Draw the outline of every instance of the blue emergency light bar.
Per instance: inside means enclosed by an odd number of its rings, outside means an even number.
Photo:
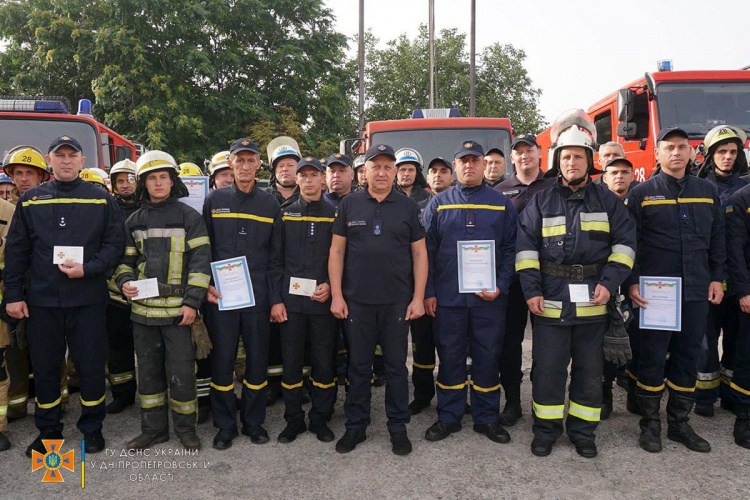
[[[455,108],[435,108],[433,109],[418,109],[414,110],[411,117],[412,119],[435,118],[448,118],[459,117],[461,116],[459,110]]]
[[[672,66],[672,60],[661,60],[657,62],[658,70],[660,72],[672,71],[673,67]]]
[[[64,114],[70,113],[70,103],[68,99],[62,96],[40,96],[36,97],[28,96],[19,96],[8,95],[4,96],[0,96],[0,111],[27,112],[59,113]]]

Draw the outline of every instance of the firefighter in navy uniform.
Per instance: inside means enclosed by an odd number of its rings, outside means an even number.
[[[295,181],[296,166],[301,157],[300,153],[291,144],[284,144],[275,148],[269,159],[272,174],[269,180],[270,186],[267,191],[274,196],[282,208],[298,200],[299,196],[299,187]],[[282,397],[282,388],[283,366],[281,349],[280,326],[277,322],[271,322],[269,327],[268,374],[267,397],[267,405],[271,406]]]
[[[627,206],[637,227],[639,250],[636,266],[629,282],[629,295],[634,304],[642,308],[649,307],[640,294],[639,276],[682,277],[682,329],[678,332],[642,329],[637,374],[637,394],[642,417],[640,424],[640,446],[648,452],[658,452],[662,450],[661,437],[660,404],[666,385],[670,389],[667,406],[668,438],[681,443],[693,451],[710,452],[710,444],[696,433],[687,421],[695,400],[698,355],[705,330],[709,304],[719,304],[723,297],[722,283],[725,278],[726,246],[723,214],[717,188],[708,181],[689,174],[688,168],[691,151],[687,133],[678,127],[660,130],[657,139],[656,156],[662,171],[634,188],[628,194]],[[667,351],[671,355],[664,383]]]
[[[729,288],[736,296],[740,312],[738,329],[730,340],[725,338],[724,344],[732,353],[732,377],[726,385],[726,390],[722,384],[722,401],[730,402],[736,416],[734,427],[734,438],[737,445],[750,449],[750,186],[746,186],[734,193],[729,199],[726,211],[726,221],[728,268],[732,270],[729,280]]]
[[[61,136],[50,144],[47,160],[56,179],[23,193],[19,199],[7,243],[4,279],[8,314],[17,319],[28,318],[27,329],[28,341],[35,373],[36,399],[35,422],[41,433],[27,449],[28,457],[33,450],[46,453],[41,439],[62,439],[60,369],[67,346],[73,358],[80,381],[81,414],[77,426],[84,435],[86,451],[90,453],[101,451],[105,445],[101,430],[105,414],[105,343],[107,290],[106,276],[119,262],[124,250],[124,233],[122,215],[113,198],[107,192],[79,178],[78,174],[85,161],[80,144],[70,136]],[[83,246],[83,264],[67,260],[62,264],[54,265],[54,246]],[[29,270],[28,289],[24,297],[24,288]]]
[[[138,364],[139,390],[141,405],[141,434],[127,443],[127,449],[144,449],[169,440],[169,409],[171,409],[174,430],[181,444],[188,450],[200,449],[201,442],[196,433],[198,408],[196,387],[194,342],[199,343],[193,326],[210,282],[210,245],[204,221],[196,211],[178,200],[189,193],[178,175],[178,165],[171,155],[155,149],[138,158],[136,198],[141,206],[126,222],[126,245],[124,259],[115,272],[114,279],[125,297],[132,301],[133,331]],[[156,278],[159,284],[159,296],[135,299],[140,292],[132,281]]]
[[[505,393],[506,403],[497,421],[504,426],[513,426],[522,416],[521,393],[521,385],[523,377],[522,364],[522,344],[529,315],[528,309],[519,278],[516,274],[511,282],[508,293],[508,303],[504,338],[499,360],[500,382]],[[500,192],[510,199],[519,214],[523,211],[526,206],[537,192],[555,183],[554,179],[546,178],[541,170],[541,149],[533,134],[519,134],[512,140],[510,157],[515,169],[514,176],[495,185],[494,189]]]
[[[219,429],[213,441],[214,448],[221,450],[229,448],[237,434],[236,412],[237,408],[232,371],[240,335],[242,336],[247,356],[242,388],[240,416],[242,423],[242,433],[250,437],[253,443],[262,444],[269,440],[267,432],[262,426],[266,416],[267,380],[267,364],[270,317],[269,289],[267,273],[274,221],[281,207],[274,197],[257,186],[255,175],[261,164],[258,146],[248,138],[235,140],[231,147],[229,162],[234,172],[234,183],[227,188],[211,191],[206,199],[203,212],[212,244],[213,261],[246,256],[255,298],[255,306],[237,310],[219,311],[217,306],[220,296],[214,286],[209,287],[209,331],[213,345],[212,356],[211,406],[215,428]]]
[[[275,223],[269,276],[271,284],[271,319],[281,325],[281,346],[284,369],[282,388],[286,410],[284,415],[287,425],[278,438],[279,442],[289,443],[307,429],[302,403],[303,399],[303,368],[307,340],[309,340],[312,364],[310,373],[312,407],[309,413],[310,430],[323,442],[333,441],[334,435],[325,423],[331,418],[336,398],[336,387],[334,368],[335,341],[337,333],[335,319],[330,311],[330,285],[328,281],[328,260],[335,209],[322,199],[321,179],[324,171],[321,161],[308,156],[297,164],[296,182],[300,189],[300,198],[283,209],[277,217]],[[293,281],[301,278],[317,282],[312,296],[302,296],[291,292],[301,285]]]
[[[594,433],[600,419],[602,399],[603,349],[619,346],[629,354],[626,334],[616,337],[609,333],[608,301],[631,271],[635,254],[635,228],[622,202],[605,187],[591,183],[590,175],[597,172],[593,159],[596,130],[582,110],[572,110],[561,115],[552,127],[551,135],[554,146],[552,165],[548,175],[558,177],[555,184],[537,193],[520,215],[516,251],[516,267],[530,312],[535,315],[533,326],[533,367],[532,380],[534,423],[531,450],[537,456],[547,456],[563,430],[567,368],[572,359],[569,393],[570,405],[565,428],[579,455],[588,458],[598,455]]]
[[[133,327],[130,317],[130,304],[123,295],[113,279],[107,281],[110,299],[107,306],[107,325],[108,363],[109,378],[113,400],[106,408],[108,414],[118,414],[134,403],[136,391]],[[130,160],[126,159],[114,164],[109,173],[113,194],[125,221],[139,208],[135,198],[135,186],[136,164]]]
[[[737,296],[725,286],[725,296],[719,305],[710,304],[706,329],[698,360],[695,413],[708,418],[714,416],[714,404],[720,395],[720,379],[723,372],[725,381],[729,382],[728,373],[731,373],[740,312]],[[728,200],[733,193],[748,184],[748,180],[742,177],[748,173],[747,160],[743,152],[747,134],[737,127],[722,125],[710,130],[704,141],[705,159],[697,175],[716,184],[722,206],[722,210],[726,211]],[[718,348],[719,338],[723,331],[723,352],[720,364]],[[730,394],[728,382],[723,389],[725,394]]]
[[[467,402],[467,385],[471,386],[471,412],[475,431],[498,443],[508,443],[511,435],[498,423],[500,395],[498,360],[503,341],[508,290],[514,271],[517,212],[508,198],[491,188],[484,180],[483,174],[486,166],[485,154],[481,145],[474,141],[464,141],[455,152],[454,168],[458,182],[455,187],[440,194],[428,204],[423,217],[427,234],[426,241],[429,258],[429,272],[425,295],[425,311],[434,319],[434,337],[440,363],[437,380],[437,405],[438,421],[426,431],[425,438],[430,441],[442,440],[460,429]],[[495,244],[495,288],[488,286],[476,293],[461,292],[458,280],[460,243],[474,240],[493,240]],[[467,382],[467,350],[472,358],[471,381]]]

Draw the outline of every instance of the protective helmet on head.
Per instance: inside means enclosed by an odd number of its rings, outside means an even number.
[[[84,169],[79,172],[79,177],[85,181],[93,183],[98,185],[104,189],[108,190],[105,179],[97,170],[101,169]]]
[[[165,152],[157,150],[150,150],[140,157],[136,163],[136,179],[140,179],[150,172],[161,170],[171,170],[176,176],[179,172],[179,168],[174,158],[169,154]]]
[[[411,163],[416,164],[419,170],[423,165],[422,158],[418,151],[408,148],[402,148],[395,152],[396,159],[395,166],[397,167],[401,164],[407,163]]]
[[[0,173],[0,184],[14,184],[14,183],[11,177],[4,173]]]
[[[179,174],[180,177],[191,176],[202,176],[203,173],[199,166],[194,163],[190,162],[184,162],[179,165],[180,170]]]
[[[300,152],[295,149],[293,145],[284,144],[275,148],[271,155],[271,167],[275,169],[277,161],[283,158],[293,158],[297,161],[300,161],[301,157]]]
[[[32,167],[42,171],[42,182],[49,180],[51,176],[47,167],[44,155],[40,150],[32,146],[17,146],[9,151],[3,161],[3,169],[6,174],[12,177],[13,166],[19,165]]]
[[[360,155],[356,157],[355,156],[353,163],[355,173],[358,168],[365,166],[365,162],[364,155]]]
[[[595,126],[586,113],[580,109],[569,109],[559,116],[551,128],[550,135],[551,144],[550,153],[550,167],[546,175],[548,177],[560,175],[560,152],[567,147],[580,147],[586,150],[589,175],[602,173],[595,166],[593,158],[596,147],[597,134]]]
[[[730,125],[721,125],[710,129],[699,149],[705,158],[698,171],[698,177],[706,177],[711,170],[719,167],[715,164],[713,156],[719,146],[731,142],[735,143],[738,149],[738,153],[731,171],[738,171],[742,174],[748,173],[748,168],[747,159],[743,152],[744,145],[747,140],[747,135],[741,128]]]
[[[230,155],[230,151],[222,151],[213,155],[210,162],[209,169],[209,175],[212,176],[218,171],[223,170],[221,169],[231,168],[228,161]]]
[[[132,182],[135,182],[136,167],[136,163],[129,159],[125,159],[118,162],[110,168],[109,176],[111,185],[115,187],[116,181],[116,176],[121,173],[125,173],[133,176]]]

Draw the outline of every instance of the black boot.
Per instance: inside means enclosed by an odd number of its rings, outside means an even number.
[[[47,450],[42,440],[51,439],[63,439],[62,431],[57,428],[48,428],[40,430],[40,434],[37,437],[26,449],[26,457],[32,457],[32,451],[36,451],[43,455],[47,454]]]
[[[503,386],[505,392],[506,402],[505,406],[498,419],[498,423],[503,426],[513,427],[521,417],[522,413],[521,408],[520,390],[521,384],[520,383],[510,383]]]
[[[603,388],[602,397],[601,420],[605,420],[609,418],[613,410],[613,395],[612,391],[613,389],[611,381],[604,381],[602,386]]]
[[[662,451],[662,446],[660,434],[661,430],[660,411],[660,406],[662,395],[660,394],[650,395],[637,394],[638,402],[642,417],[639,424],[641,429],[641,434],[638,442],[643,450],[653,453],[657,453]]]
[[[711,448],[709,443],[704,439],[697,435],[688,422],[689,420],[688,416],[693,407],[694,399],[677,393],[676,391],[670,391],[667,407],[668,423],[668,433],[667,437],[671,440],[682,443],[689,449],[694,451],[703,453],[710,452]]]
[[[113,401],[106,406],[106,414],[116,414],[122,412],[130,406],[134,404],[135,399],[133,394],[133,397],[127,396],[116,397]]]
[[[639,400],[636,394],[636,381],[629,377],[628,385],[626,389],[627,393],[626,404],[626,410],[631,413],[638,415],[642,415],[641,410],[639,404]]]
[[[11,444],[8,438],[2,433],[4,432],[0,432],[0,451],[5,451],[11,448]]]
[[[704,417],[710,418],[715,416],[715,412],[713,404],[695,402],[694,413]]]
[[[734,436],[736,444],[742,447],[750,449],[750,405],[735,403],[733,405],[737,417],[734,426]]]

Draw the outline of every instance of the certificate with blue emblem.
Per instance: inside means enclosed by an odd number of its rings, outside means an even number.
[[[218,292],[222,297],[218,302],[219,310],[231,310],[255,306],[255,300],[252,283],[246,258],[247,257],[243,256],[210,263],[215,285]]]
[[[458,263],[458,277],[459,293],[480,293],[484,291],[492,292],[496,290],[496,257],[494,240],[474,240],[470,241],[457,241]]]
[[[645,308],[640,308],[640,316],[639,327],[643,329],[676,331],[681,331],[681,309],[682,287],[682,278],[676,277],[663,277],[641,276],[639,282],[640,294],[648,303]]]

